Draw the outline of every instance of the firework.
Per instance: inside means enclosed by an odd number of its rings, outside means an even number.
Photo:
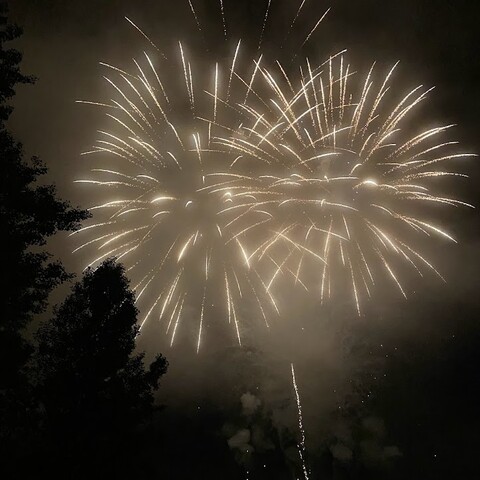
[[[231,59],[216,63],[214,68],[204,69],[195,64],[195,58],[190,59],[185,46],[179,41],[172,59],[168,58],[142,29],[126,18],[154,50],[153,55],[145,52],[142,58],[134,60],[134,71],[129,71],[104,63],[108,73],[105,77],[114,95],[110,102],[82,102],[106,109],[109,125],[100,135],[93,149],[85,153],[99,159],[88,177],[76,182],[99,189],[102,200],[89,209],[95,214],[94,221],[74,234],[83,239],[73,252],[96,250],[88,262],[87,268],[113,255],[125,264],[141,309],[141,328],[154,317],[164,320],[172,345],[184,317],[195,318],[197,352],[201,345],[206,320],[210,316],[227,316],[241,345],[240,304],[245,308],[252,302],[263,323],[268,326],[267,311],[278,311],[277,303],[251,260],[249,231],[265,222],[265,218],[250,225],[251,217],[246,216],[244,222],[222,210],[234,203],[232,192],[243,182],[243,173],[231,167],[237,160],[232,153],[213,145],[213,139],[238,131],[244,116],[238,106],[251,95],[257,68],[254,63],[250,85],[246,85],[236,70],[241,41],[237,44]],[[205,31],[193,0],[187,2],[202,37]],[[228,39],[228,24],[223,0],[218,0],[224,36]],[[263,21],[259,44],[261,48],[271,6],[270,0]],[[291,26],[298,18],[303,7],[303,1]],[[182,77],[184,85],[179,85],[177,79]]]
[[[94,148],[84,155],[94,155],[97,161],[88,178],[76,180],[88,188],[98,188],[103,200],[89,208],[94,214],[94,222],[74,234],[84,239],[74,251],[96,251],[87,266],[95,265],[112,255],[125,264],[142,311],[141,328],[153,317],[163,321],[173,344],[182,321],[186,318],[195,323],[196,345],[200,350],[206,318],[227,316],[241,345],[241,308],[249,308],[249,315],[256,310],[258,318],[268,327],[267,311],[278,311],[273,295],[267,291],[260,275],[250,261],[247,234],[249,225],[241,222],[228,222],[225,215],[219,216],[220,211],[233,203],[230,187],[234,187],[242,177],[223,173],[234,159],[233,154],[213,149],[212,139],[229,127],[220,127],[224,111],[233,119],[229,97],[234,102],[231,87],[240,46],[240,42],[226,68],[218,64],[200,80],[196,81],[195,68],[183,44],[179,42],[175,60],[163,60],[159,67],[146,52],[141,59],[134,60],[135,69],[132,73],[104,63],[110,74],[104,78],[112,88],[113,98],[110,103],[82,102],[105,108],[110,130],[102,130]],[[178,86],[174,72],[181,72],[184,85]],[[161,76],[166,69],[169,76]]]
[[[450,177],[466,177],[460,173],[446,169],[445,165],[474,155],[458,153],[456,142],[443,140],[443,135],[452,125],[440,126],[418,131],[411,117],[430,91],[419,86],[402,97],[395,97],[391,83],[395,67],[382,79],[377,80],[374,66],[360,83],[341,53],[315,69],[307,61],[294,80],[285,73],[285,69],[278,62],[276,71],[257,65],[256,81],[261,85],[252,87],[253,95],[241,106],[247,118],[236,135],[217,139],[218,143],[242,156],[237,166],[244,171],[243,186],[234,191],[235,205],[226,207],[223,212],[236,211],[243,222],[250,215],[254,224],[260,208],[269,217],[263,228],[271,229],[269,237],[253,251],[250,261],[267,260],[273,269],[270,279],[265,282],[269,291],[277,278],[287,274],[305,286],[302,274],[313,280],[322,301],[331,297],[335,286],[343,290],[349,284],[359,316],[362,297],[369,297],[384,273],[405,297],[407,292],[396,269],[405,264],[422,277],[426,269],[443,278],[428,258],[418,249],[418,236],[439,237],[455,243],[453,236],[431,219],[432,206],[472,206],[441,193],[440,180]],[[317,264],[312,275],[312,263]]]
[[[293,73],[278,61],[269,62],[261,52],[252,63],[241,58],[241,40],[234,45],[231,56],[206,67],[180,41],[168,58],[137,25],[130,21],[155,51],[135,60],[132,72],[103,63],[113,99],[106,102],[85,102],[104,109],[109,123],[90,152],[97,161],[88,178],[76,181],[98,191],[99,201],[90,208],[95,214],[94,221],[74,234],[81,240],[75,251],[90,251],[89,267],[113,255],[125,264],[141,308],[141,328],[151,319],[161,319],[173,343],[182,325],[195,332],[198,352],[208,319],[226,316],[241,345],[243,308],[269,326],[269,312],[280,313],[272,290],[281,278],[289,278],[307,290],[314,290],[324,302],[347,285],[359,315],[363,298],[369,297],[384,274],[406,296],[398,271],[406,265],[422,276],[427,269],[442,277],[429,259],[418,249],[418,236],[438,236],[453,242],[453,237],[431,219],[428,205],[456,207],[468,204],[435,192],[440,179],[464,175],[442,168],[444,164],[469,156],[456,152],[456,142],[438,140],[450,125],[416,132],[408,120],[430,91],[419,87],[402,97],[395,97],[391,83],[394,69],[378,82],[374,68],[359,83],[341,52],[315,68],[308,61]],[[205,31],[192,0],[188,2],[199,32]],[[261,47],[272,4],[268,2],[259,43]],[[228,35],[224,1],[219,2],[222,24]],[[310,41],[326,13],[315,24],[303,43]],[[305,5],[303,0],[291,25],[291,30]]]

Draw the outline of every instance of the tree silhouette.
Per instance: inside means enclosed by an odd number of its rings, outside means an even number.
[[[38,158],[24,159],[22,145],[16,141],[8,131],[5,123],[12,111],[12,107],[6,103],[15,95],[15,87],[19,84],[34,83],[33,77],[23,75],[20,70],[21,52],[4,46],[21,35],[21,28],[8,22],[6,5],[0,2],[0,229],[2,236],[2,267],[0,277],[0,312],[0,425],[0,449],[9,448],[9,452],[14,451],[16,442],[21,445],[30,434],[25,432],[32,420],[31,413],[34,409],[32,394],[26,375],[26,366],[33,349],[23,337],[23,332],[35,315],[44,312],[48,297],[54,287],[69,278],[60,262],[52,260],[49,254],[42,248],[49,237],[60,231],[70,231],[76,229],[81,221],[88,216],[87,212],[72,208],[68,203],[58,199],[53,185],[40,185],[36,182],[48,171]]]
[[[9,23],[7,16],[7,7],[5,3],[1,1],[0,6],[0,123],[6,121],[12,111],[12,107],[5,103],[15,95],[15,86],[18,84],[26,84],[34,82],[34,78],[21,73],[19,66],[22,59],[22,54],[18,51],[14,49],[5,49],[4,44],[17,38],[22,35],[22,29],[16,25]]]
[[[49,253],[31,249],[44,245],[47,239],[59,231],[70,231],[76,229],[81,221],[88,216],[87,212],[71,208],[69,204],[58,199],[53,185],[36,185],[37,180],[48,171],[37,157],[25,162],[22,146],[7,130],[5,124],[13,108],[5,103],[15,95],[15,85],[33,83],[34,79],[21,73],[19,67],[23,55],[17,50],[5,48],[5,43],[19,37],[22,32],[18,26],[8,23],[5,3],[0,6],[0,183],[0,226],[5,253],[2,257],[1,295],[0,306],[2,317],[0,328],[0,363],[2,387],[14,384],[17,374],[25,362],[29,349],[19,332],[27,326],[33,315],[44,311],[50,291],[69,277],[59,262],[51,262]]]
[[[135,443],[135,433],[149,418],[154,410],[153,393],[158,387],[160,377],[166,372],[167,362],[163,356],[158,355],[147,370],[144,366],[144,353],[134,353],[138,328],[136,324],[137,309],[122,266],[113,260],[107,260],[96,269],[88,269],[82,280],[74,286],[72,293],[58,309],[53,319],[42,326],[37,333],[39,343],[38,364],[40,383],[40,396],[45,409],[47,426],[61,459],[78,472],[95,467],[96,471],[125,468],[121,453],[126,447],[129,451]]]

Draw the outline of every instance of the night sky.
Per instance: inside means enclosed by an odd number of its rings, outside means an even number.
[[[302,401],[307,448],[313,478],[458,479],[479,478],[478,453],[480,424],[477,406],[480,394],[480,330],[477,325],[480,309],[480,220],[476,210],[458,208],[443,217],[459,242],[455,245],[435,241],[429,249],[430,256],[447,280],[446,285],[432,277],[410,280],[408,301],[391,288],[381,287],[359,319],[345,300],[322,308],[314,297],[284,291],[285,312],[270,330],[249,328],[245,347],[239,348],[229,333],[210,325],[207,348],[198,355],[186,340],[171,348],[160,327],[151,326],[140,336],[139,345],[151,355],[160,350],[168,359],[171,366],[159,392],[159,402],[166,406],[163,423],[178,436],[170,447],[180,460],[186,452],[221,462],[234,461],[253,472],[279,464],[298,465],[295,441],[298,436],[297,412],[289,365],[294,362]],[[86,173],[80,153],[89,149],[102,122],[98,111],[74,101],[103,99],[107,93],[100,61],[124,67],[144,46],[123,17],[129,16],[167,52],[180,39],[201,59],[210,63],[231,53],[238,38],[244,39],[247,48],[254,48],[260,32],[267,0],[225,0],[225,10],[231,39],[224,43],[218,3],[213,0],[196,1],[205,36],[201,41],[187,2],[88,0],[82,2],[45,0],[14,0],[10,2],[11,18],[24,28],[24,35],[14,44],[24,55],[22,70],[39,78],[35,86],[19,86],[9,126],[29,154],[41,156],[49,168],[49,176],[63,197],[85,208],[91,205],[82,189],[72,182]],[[375,59],[383,72],[400,59],[395,85],[406,90],[419,84],[436,87],[416,118],[424,124],[457,124],[451,136],[460,141],[464,152],[480,152],[478,133],[480,126],[480,71],[477,36],[480,7],[471,1],[310,0],[281,56],[295,53],[312,24],[330,5],[332,9],[300,56],[319,61],[346,47],[349,60],[358,71],[366,71]],[[293,0],[274,0],[265,35],[264,50],[276,53],[297,7]],[[463,160],[458,170],[471,176],[451,183],[458,199],[479,206],[480,167],[476,158]],[[74,247],[70,238],[59,235],[50,246],[70,270],[81,273],[83,259],[70,253]],[[251,442],[258,452],[269,452],[269,466],[258,465],[246,451]],[[208,432],[211,445],[196,445],[196,431]],[[370,473],[365,477],[355,476],[358,468]],[[252,433],[253,439],[245,438],[246,429]],[[266,472],[261,478],[277,478]],[[64,292],[53,295],[58,302]]]

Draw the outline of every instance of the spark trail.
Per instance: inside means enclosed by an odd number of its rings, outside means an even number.
[[[303,473],[305,480],[309,480],[309,473],[306,462],[306,453],[305,432],[303,423],[303,419],[302,408],[298,386],[296,380],[295,370],[292,362],[291,366],[292,384],[294,389],[298,415],[298,421],[299,429],[301,437],[298,447],[299,455],[301,460]]]

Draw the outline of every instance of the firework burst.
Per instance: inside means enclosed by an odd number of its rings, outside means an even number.
[[[99,132],[99,138],[91,151],[84,153],[98,159],[89,176],[76,182],[100,191],[101,201],[91,207],[95,221],[75,233],[82,240],[74,251],[96,251],[86,265],[92,266],[113,255],[125,264],[141,307],[141,327],[154,317],[164,320],[172,345],[183,318],[194,318],[197,352],[201,346],[206,319],[212,316],[227,316],[241,345],[240,307],[256,310],[260,320],[268,327],[268,311],[279,313],[276,302],[250,258],[251,230],[266,222],[265,217],[251,225],[247,216],[244,222],[223,210],[235,202],[232,193],[244,179],[243,173],[233,168],[237,159],[232,153],[215,145],[212,139],[232,134],[240,128],[243,114],[239,106],[245,103],[251,93],[258,65],[253,64],[254,73],[248,86],[237,72],[241,41],[235,44],[231,57],[218,62],[213,68],[203,68],[190,59],[185,46],[179,41],[172,58],[168,58],[142,29],[126,18],[153,49],[153,55],[145,52],[142,58],[135,59],[133,72],[102,62],[108,73],[105,78],[113,94],[110,102],[80,102],[104,108],[109,121],[108,128]],[[224,37],[228,40],[228,25],[224,1],[218,1]],[[200,34],[204,36],[204,27],[192,0],[187,2]],[[271,6],[269,1],[258,42],[259,49],[265,35]],[[326,15],[322,15],[304,43],[310,39]],[[293,28],[304,6],[302,1],[292,24]]]
[[[85,240],[73,251],[96,250],[87,266],[95,265],[112,255],[124,262],[142,308],[141,328],[154,317],[163,321],[173,344],[182,321],[187,317],[195,323],[197,350],[201,347],[206,318],[226,315],[241,345],[240,321],[243,309],[247,307],[268,327],[267,312],[278,311],[274,298],[267,290],[254,265],[250,264],[246,235],[249,225],[235,221],[235,230],[217,213],[233,201],[229,187],[239,180],[221,173],[235,158],[227,152],[215,150],[212,146],[213,136],[226,131],[219,127],[224,109],[230,114],[228,99],[236,97],[230,90],[240,45],[235,50],[225,69],[217,64],[205,77],[205,83],[198,82],[184,46],[180,42],[174,61],[162,60],[167,66],[156,67],[147,52],[141,60],[134,60],[135,72],[131,73],[104,63],[110,74],[105,77],[114,95],[110,103],[84,102],[104,108],[110,124],[109,130],[101,131],[93,149],[84,155],[95,155],[96,164],[88,178],[76,181],[88,188],[99,188],[105,201],[90,207],[96,221],[75,233]],[[172,71],[180,72],[184,80],[181,86],[172,81]],[[160,73],[168,69],[171,86]],[[208,86],[205,92],[200,88],[200,84]]]
[[[239,154],[244,175],[243,183],[234,193],[235,205],[226,208],[224,212],[236,210],[240,220],[251,215],[253,224],[260,208],[269,216],[263,228],[270,228],[270,235],[252,253],[251,261],[266,259],[274,272],[266,283],[269,291],[280,274],[288,274],[305,286],[302,275],[312,278],[312,263],[316,264],[313,279],[323,301],[330,297],[336,286],[343,290],[349,284],[358,314],[361,310],[361,297],[371,297],[375,285],[385,273],[405,297],[406,291],[397,272],[401,265],[407,265],[422,277],[426,269],[443,278],[431,262],[418,248],[418,236],[437,237],[455,243],[451,234],[432,220],[432,206],[472,206],[441,193],[440,180],[450,177],[465,177],[460,173],[447,169],[446,165],[474,155],[457,152],[457,142],[443,140],[443,135],[452,125],[440,126],[418,131],[411,128],[419,122],[412,121],[413,114],[431,91],[419,86],[402,97],[395,97],[391,83],[395,67],[378,81],[373,67],[360,83],[340,54],[314,69],[307,60],[295,82],[278,63],[276,72],[258,65],[256,77],[261,86],[253,86],[250,100],[241,106],[246,119],[236,135],[216,140],[220,145]]]
[[[415,132],[410,119],[430,91],[419,87],[397,98],[391,85],[395,67],[380,81],[373,67],[360,83],[341,52],[317,67],[307,61],[295,74],[278,61],[269,63],[261,51],[252,63],[241,59],[241,40],[235,43],[230,57],[206,67],[180,41],[168,59],[141,29],[129,20],[155,51],[135,60],[131,72],[103,63],[108,72],[105,78],[113,94],[109,102],[83,102],[105,109],[109,127],[99,132],[97,143],[86,155],[94,155],[96,164],[87,178],[79,180],[94,198],[96,188],[101,199],[92,206],[95,221],[75,233],[80,242],[75,251],[90,251],[89,267],[113,255],[124,262],[141,306],[141,327],[153,318],[162,320],[173,344],[182,325],[195,332],[198,352],[209,318],[225,317],[232,326],[241,345],[244,312],[268,326],[269,312],[280,313],[272,291],[281,278],[289,278],[306,290],[317,292],[322,302],[348,287],[359,315],[364,298],[372,296],[375,285],[385,276],[406,296],[399,272],[407,266],[422,276],[428,269],[443,278],[418,245],[420,236],[456,240],[431,218],[431,206],[470,206],[441,192],[439,182],[444,178],[465,176],[442,166],[471,155],[458,153],[455,142],[442,140],[446,125]],[[192,0],[188,2],[200,33],[205,32]],[[224,34],[229,32],[224,2],[219,2]],[[260,48],[272,6],[269,1],[259,42]],[[304,41],[310,40],[325,16],[321,16]],[[306,3],[301,2],[287,37]]]

